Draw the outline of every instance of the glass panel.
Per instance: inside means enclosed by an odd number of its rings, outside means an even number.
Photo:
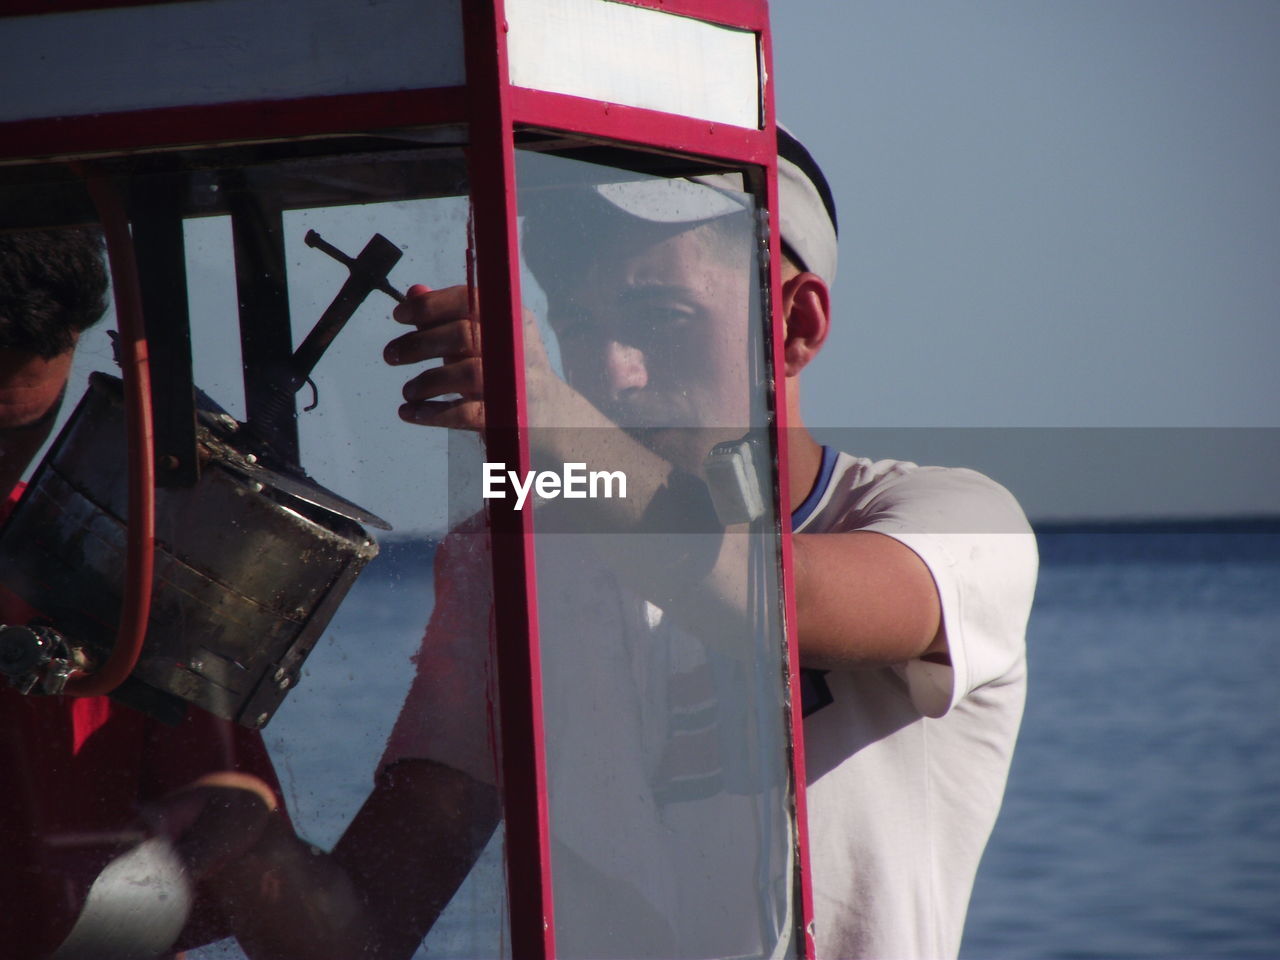
[[[205,0],[197,4],[152,4],[6,18],[3,23],[6,56],[0,64],[0,83],[8,94],[0,103],[0,120],[82,115],[143,109],[457,86],[465,83],[460,3],[455,0],[386,0],[355,6],[342,0]]]
[[[494,478],[492,492],[517,497],[520,482],[535,513],[539,616],[557,945],[561,957],[768,957],[794,954],[792,826],[777,529],[771,497],[774,455],[767,442],[769,399],[762,324],[762,239],[754,199],[722,175],[709,183],[664,179],[529,151],[518,156],[526,303],[546,312],[545,328],[528,316],[526,345],[531,447],[538,478]]]
[[[286,956],[358,955],[375,941],[396,955],[502,956],[507,939],[491,711],[490,574],[482,524],[445,534],[452,519],[481,510],[477,441],[404,423],[396,416],[405,372],[385,365],[382,347],[407,329],[390,319],[394,301],[380,288],[465,283],[468,211],[464,157],[453,146],[389,153],[384,147],[355,155],[257,163],[249,153],[183,157],[164,174],[132,175],[133,230],[150,317],[163,317],[152,338],[160,477],[153,617],[135,679],[115,700],[24,695],[0,678],[5,777],[0,881],[22,931],[0,928],[22,956],[41,956],[67,936],[97,957],[110,895],[150,884],[160,898],[135,910],[125,935],[186,949],[190,960],[245,956],[238,944],[298,936]],[[61,420],[70,425],[29,480],[27,494],[0,532],[0,577],[67,637],[101,659],[112,649],[123,561],[123,433],[107,319],[89,328],[77,347]],[[183,377],[182,315],[189,314],[197,404],[198,483],[171,482],[184,462],[181,407],[192,395]],[[27,186],[11,171],[0,192],[75,196],[50,207],[50,223],[90,209],[73,177]],[[328,347],[306,360],[320,318],[349,314]],[[266,818],[246,775],[269,787],[289,818]],[[34,623],[5,591],[2,624]],[[12,378],[15,344],[0,339],[0,377]],[[0,382],[0,430],[12,409],[10,383]],[[0,227],[25,228],[41,222],[29,213]],[[187,282],[165,290],[154,278],[183,275]],[[182,869],[204,883],[194,902]]]

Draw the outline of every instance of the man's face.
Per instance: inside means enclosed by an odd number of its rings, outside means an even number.
[[[70,372],[73,350],[50,359],[23,351],[0,348],[0,495],[6,495],[18,480],[49,434],[58,403]]]
[[[672,445],[689,448],[680,460],[703,456],[712,443],[730,433],[740,435],[751,422],[750,355],[757,347],[751,341],[754,274],[749,269],[749,245],[720,235],[714,227],[705,225],[670,236],[653,233],[605,242],[583,272],[549,303],[550,321],[559,341],[566,380],[614,422],[664,446],[673,455]]]

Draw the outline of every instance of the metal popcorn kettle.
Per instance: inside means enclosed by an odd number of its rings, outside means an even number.
[[[154,582],[146,639],[132,675],[113,695],[158,717],[180,717],[186,701],[249,727],[263,727],[299,678],[300,668],[351,585],[379,548],[361,524],[386,527],[385,522],[315,483],[300,470],[270,463],[270,453],[244,426],[203,397],[197,424],[200,480],[192,486],[156,490]],[[127,462],[121,444],[125,418],[120,380],[95,373],[80,403],[33,478],[0,537],[0,578],[43,616],[31,626],[0,628],[0,668],[22,692],[61,693],[70,675],[102,663],[112,652],[126,573]]]

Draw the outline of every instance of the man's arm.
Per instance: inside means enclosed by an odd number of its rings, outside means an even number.
[[[374,790],[332,852],[335,862],[342,866],[360,890],[372,921],[370,948],[363,956],[385,960],[400,960],[411,956],[465,879],[501,819],[497,789],[450,767],[424,759],[403,759],[381,772]]]
[[[275,793],[260,777],[230,769],[206,775],[149,806],[143,815],[153,831],[168,838],[195,884],[198,898],[218,908],[212,915],[198,910],[183,937],[188,942],[203,942],[231,931],[252,960],[341,960],[361,956],[368,934],[362,899],[348,876],[333,859],[297,836],[277,804]],[[216,919],[225,918],[226,928]]]
[[[793,574],[797,597],[801,662],[805,666],[826,669],[886,665],[920,657],[946,657],[939,599],[929,568],[909,547],[885,535],[869,533],[801,534],[793,537]],[[393,366],[442,359],[443,365],[420,373],[405,384],[401,418],[424,425],[480,430],[484,422],[479,328],[464,286],[432,291],[417,286],[393,315],[416,330],[389,343],[384,356]],[[750,538],[731,531],[722,538],[717,556],[693,577],[666,553],[662,538],[639,538],[620,546],[612,560],[641,574],[656,603],[697,631],[699,619],[710,620],[713,634],[723,634],[724,617],[745,617],[746,599],[742,574]],[[646,506],[672,475],[670,466],[617,428],[610,421],[550,370],[535,331],[527,336],[530,399],[574,409],[565,422],[595,425],[596,429],[538,432],[547,442],[569,434],[599,444],[612,435],[607,467],[624,470],[629,481],[629,500],[575,501],[575,511],[613,511],[609,525],[635,525]],[[436,398],[456,391],[459,400],[443,401]],[[661,551],[650,557],[647,546]]]
[[[368,958],[402,960],[412,955],[461,885],[484,848],[501,816],[493,750],[489,633],[494,599],[489,574],[489,539],[481,517],[475,516],[452,529],[436,551],[433,576],[435,602],[415,661],[416,674],[378,766],[371,793],[335,847],[333,855],[360,890],[371,922]]]
[[[945,657],[946,645],[941,623],[941,609],[937,589],[927,565],[913,550],[893,538],[875,532],[797,534],[792,538],[793,566],[802,666],[821,669],[842,669],[893,664],[913,659]]]

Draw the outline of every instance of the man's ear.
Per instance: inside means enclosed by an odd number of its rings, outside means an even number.
[[[782,289],[782,304],[785,321],[785,343],[784,347],[785,377],[796,377],[819,352],[828,334],[830,318],[830,300],[828,288],[821,278],[811,272],[801,272],[784,281]]]

